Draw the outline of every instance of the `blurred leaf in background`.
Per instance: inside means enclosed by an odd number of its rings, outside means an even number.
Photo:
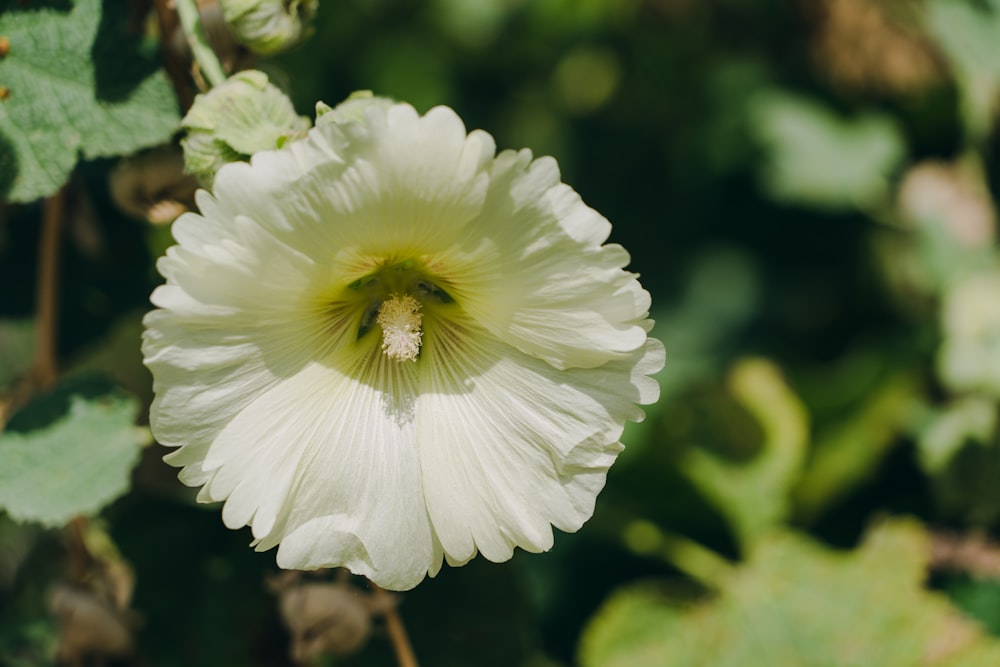
[[[775,89],[762,94],[752,103],[750,111],[755,133],[767,151],[762,174],[763,182],[771,196],[780,201],[832,208],[869,207],[877,204],[889,196],[889,179],[905,155],[906,149],[901,135],[893,120],[883,115],[868,113],[849,120],[841,118],[829,108],[816,101]]]
[[[940,595],[923,590],[930,543],[918,522],[898,520],[873,528],[860,548],[848,554],[832,551],[795,532],[777,531],[761,539],[748,562],[722,585],[718,595],[696,603],[677,603],[648,582],[619,591],[607,601],[586,629],[580,648],[580,663],[585,667],[696,667],[744,667],[750,665],[847,665],[980,667],[1000,662],[1000,640],[990,638],[974,623],[966,619]]]

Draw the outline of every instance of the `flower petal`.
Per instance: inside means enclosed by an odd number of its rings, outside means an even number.
[[[374,336],[363,347],[343,346],[321,363],[312,363],[259,396],[230,421],[208,449],[201,467],[213,475],[208,485],[210,500],[226,500],[222,517],[229,528],[251,525],[260,551],[280,544],[277,558],[280,567],[302,569],[344,566],[390,589],[412,589],[441,559],[440,551],[435,552],[421,490],[412,397],[416,394],[414,365],[395,363],[382,355]]]
[[[492,138],[484,132],[467,133],[461,120],[450,108],[438,107],[419,117],[410,105],[396,105],[388,109],[370,107],[365,122],[330,124],[312,129],[305,140],[292,143],[286,150],[257,153],[250,164],[238,163],[227,164],[217,175],[215,188],[226,217],[246,216],[255,220],[286,243],[323,265],[335,260],[349,264],[367,257],[400,257],[432,253],[453,243],[462,227],[479,212],[486,194],[489,168],[496,148]]]
[[[421,392],[417,407],[420,462],[428,511],[435,531],[451,564],[468,562],[478,551],[493,562],[509,559],[515,546],[538,552],[552,547],[551,525],[566,531],[576,531],[592,513],[597,493],[603,488],[606,472],[622,447],[618,441],[626,419],[639,420],[643,414],[634,404],[655,402],[659,386],[646,376],[663,366],[663,346],[652,340],[627,359],[612,361],[599,368],[558,371],[548,364],[516,351],[481,329],[443,325],[427,332],[421,360]]]
[[[530,150],[517,153],[506,151],[497,157],[491,175],[490,189],[480,217],[465,229],[464,243],[446,261],[453,269],[449,277],[457,298],[476,322],[529,355],[540,357],[558,368],[599,366],[609,360],[626,358],[646,341],[645,319],[650,305],[650,295],[640,287],[635,275],[622,270],[629,262],[629,254],[617,244],[603,245],[611,229],[609,221],[584,204],[577,193],[561,182],[558,167],[550,157],[532,161]]]

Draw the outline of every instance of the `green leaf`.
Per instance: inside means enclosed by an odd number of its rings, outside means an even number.
[[[138,460],[141,447],[150,441],[148,431],[133,425],[139,406],[135,399],[115,393],[94,395],[80,386],[68,391],[54,393],[34,403],[13,418],[0,438],[0,506],[16,520],[37,522],[52,526],[64,524],[76,515],[93,515],[128,490],[130,472]]]
[[[731,462],[701,449],[691,449],[681,464],[686,475],[711,499],[728,519],[741,544],[748,548],[758,536],[790,515],[791,491],[801,472],[808,440],[808,414],[802,403],[786,385],[778,369],[768,361],[757,359],[743,359],[730,371],[728,384],[733,395],[759,422],[764,432],[764,444],[753,460]]]
[[[892,120],[886,116],[867,114],[851,120],[842,119],[816,101],[779,91],[771,91],[760,95],[750,106],[751,122],[755,134],[768,153],[762,176],[765,187],[776,200],[833,209],[870,206],[889,196],[890,175],[906,154],[901,134]]]
[[[7,38],[10,50],[0,61],[0,81],[7,89],[6,99],[0,103],[0,198],[24,203],[54,193],[64,183],[81,155],[87,159],[125,154],[166,141],[178,127],[179,117],[172,89],[157,62],[155,43],[146,44],[128,31],[129,3],[124,0],[77,0],[73,2],[0,0],[0,35]]]
[[[680,605],[648,584],[619,590],[603,605],[586,629],[579,649],[582,667],[743,667],[753,666],[868,667],[951,667],[1000,664],[1000,641],[986,636],[977,625],[961,616],[941,595],[923,589],[929,545],[925,531],[915,522],[897,520],[875,529],[857,551],[847,553],[833,551],[793,532],[775,532],[759,542],[752,556],[717,597],[695,604]]]

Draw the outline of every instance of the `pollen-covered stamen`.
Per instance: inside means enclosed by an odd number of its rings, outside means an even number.
[[[421,304],[408,294],[392,294],[389,299],[383,302],[380,308],[377,321],[383,332],[382,350],[391,359],[399,361],[409,360],[415,361],[418,355],[422,336],[421,326],[422,316],[420,312]]]

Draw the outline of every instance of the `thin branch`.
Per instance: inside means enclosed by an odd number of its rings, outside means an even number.
[[[1000,543],[990,540],[986,534],[979,532],[963,534],[940,531],[931,532],[929,567],[931,570],[964,573],[976,578],[985,579],[1000,580]]]
[[[214,87],[222,84],[227,79],[224,70],[217,56],[209,44],[201,23],[200,15],[197,7],[196,0],[175,0],[178,15],[180,22],[196,63],[210,86]]]
[[[88,575],[93,568],[93,559],[87,547],[86,535],[89,521],[87,517],[81,515],[74,518],[65,527],[67,543],[69,577],[72,583],[79,586],[85,585]]]
[[[393,601],[389,601],[383,605],[383,613],[386,620],[389,636],[394,649],[399,667],[419,667],[402,620]],[[383,601],[391,595],[372,582],[368,581],[378,601]]]
[[[41,233],[39,243],[36,292],[36,338],[35,373],[39,387],[43,389],[51,387],[55,383],[58,371],[57,362],[57,340],[58,290],[61,237],[61,230],[65,212],[66,186],[43,202]]]
[[[734,564],[714,551],[683,535],[665,530],[648,520],[618,516],[615,521],[599,524],[596,528],[616,542],[623,541],[628,549],[638,555],[657,559],[670,565],[709,589],[721,589],[736,570]]]

